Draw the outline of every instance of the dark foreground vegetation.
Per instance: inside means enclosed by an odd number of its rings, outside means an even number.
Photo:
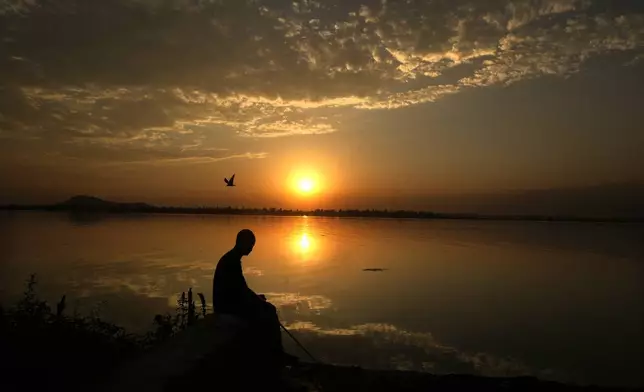
[[[157,315],[153,321],[154,329],[146,334],[133,334],[114,324],[102,319],[99,314],[81,315],[76,313],[69,315],[66,309],[66,296],[62,297],[54,309],[47,303],[38,298],[36,291],[36,276],[32,275],[27,282],[23,297],[11,307],[0,306],[0,352],[4,361],[0,369],[0,391],[35,390],[41,391],[45,388],[57,390],[92,390],[93,386],[105,383],[114,369],[124,361],[144,354],[149,348],[159,345],[201,317],[193,302],[189,305],[185,293],[178,301],[177,312],[173,315]]]
[[[116,213],[125,214],[129,213],[150,214],[193,214],[226,215],[305,216],[338,217],[360,217],[406,219],[496,220],[513,221],[551,221],[584,222],[644,222],[644,217],[631,217],[601,218],[574,216],[516,215],[487,215],[471,213],[444,213],[424,211],[397,210],[355,209],[331,209],[297,210],[277,208],[213,207],[186,207],[156,206],[144,203],[124,203],[107,201],[89,196],[75,196],[64,202],[50,205],[8,205],[0,206],[0,210],[25,210],[82,213]]]
[[[144,335],[127,333],[124,329],[103,320],[96,314],[82,316],[77,314],[67,315],[65,308],[65,297],[53,308],[36,296],[36,277],[32,275],[21,300],[10,307],[0,308],[0,350],[3,360],[0,372],[0,391],[34,391],[53,390],[68,391],[107,390],[115,370],[125,363],[156,355],[166,347],[175,350],[169,342],[189,335],[192,328],[207,319],[204,297],[198,294],[201,304],[197,305],[190,290],[179,298],[176,313],[155,316],[153,330]],[[301,389],[292,390],[353,392],[366,391],[463,391],[467,390],[486,391],[606,391],[627,389],[589,387],[579,387],[538,380],[530,377],[496,378],[462,375],[435,375],[413,372],[367,370],[356,367],[343,367],[310,363],[287,371],[285,378]],[[156,391],[182,391],[204,388],[217,391],[252,390],[244,388],[244,382],[251,382],[254,391],[276,389],[263,385],[261,376],[231,360],[229,354],[214,352],[180,375],[170,379],[162,389],[151,385],[138,385],[131,389],[121,388],[117,390]],[[231,380],[239,382],[232,386]]]

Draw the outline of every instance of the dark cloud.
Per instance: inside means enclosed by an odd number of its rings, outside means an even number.
[[[171,0],[161,2],[141,0],[0,0],[0,137],[29,138],[36,135],[62,141],[89,139],[109,145],[126,140],[140,147],[150,142],[150,134],[182,134],[190,124],[216,124],[231,128],[242,136],[274,137],[287,135],[330,133],[339,129],[340,119],[330,117],[327,109],[389,109],[431,102],[467,88],[507,84],[544,75],[566,76],[578,72],[584,63],[599,55],[616,52],[629,53],[627,64],[638,64],[644,42],[644,10],[640,6],[617,2],[581,0],[405,1],[375,1]]]

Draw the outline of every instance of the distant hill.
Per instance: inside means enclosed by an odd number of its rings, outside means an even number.
[[[150,210],[155,208],[154,206],[144,203],[123,203],[108,201],[92,196],[80,195],[72,197],[65,201],[54,205],[59,208],[77,210],[93,210],[91,211],[102,210],[110,211],[117,210]]]
[[[96,197],[81,195],[77,195],[79,196],[74,196],[63,202],[56,204],[63,206],[90,206],[92,207],[97,206],[106,206],[113,205],[113,202],[106,201]]]

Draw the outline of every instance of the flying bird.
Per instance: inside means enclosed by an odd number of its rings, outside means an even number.
[[[228,179],[224,178],[225,183],[228,184],[225,186],[231,186],[229,187],[235,186],[234,184],[235,174],[233,174],[230,179]]]

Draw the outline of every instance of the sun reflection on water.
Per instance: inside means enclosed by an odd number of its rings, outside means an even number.
[[[297,261],[304,262],[309,262],[318,258],[320,249],[319,248],[319,242],[312,229],[309,225],[310,225],[309,219],[306,217],[302,217],[300,224],[293,228],[293,230],[290,235],[289,246],[291,252]]]
[[[288,221],[288,226],[284,227],[283,235],[280,246],[283,252],[284,257],[291,263],[307,267],[324,268],[323,265],[329,265],[333,260],[336,253],[336,248],[330,239],[328,230],[325,230],[326,226],[326,222],[322,219],[316,217],[302,216],[295,219]]]
[[[310,233],[303,229],[304,230],[299,230],[294,233],[292,239],[291,249],[295,257],[300,261],[306,262],[311,260],[316,257],[317,249],[317,244],[314,238]]]
[[[302,233],[299,239],[299,247],[301,252],[306,253],[310,250],[311,246],[311,241],[310,241],[308,233]]]

